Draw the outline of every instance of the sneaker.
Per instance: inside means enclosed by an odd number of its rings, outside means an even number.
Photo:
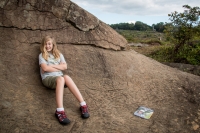
[[[57,111],[56,109],[55,115],[58,120],[59,120],[60,124],[61,124],[65,125],[70,123],[70,121],[67,117],[64,111]]]
[[[81,117],[85,119],[90,117],[89,113],[88,112],[88,106],[86,105],[82,106],[80,108],[81,113]]]

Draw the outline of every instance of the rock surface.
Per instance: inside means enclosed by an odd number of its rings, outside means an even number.
[[[0,47],[0,68],[1,72],[0,87],[0,133],[15,133],[34,132],[53,133],[57,132],[62,133],[66,132],[75,133],[83,132],[88,133],[188,133],[199,133],[200,110],[199,106],[200,100],[200,77],[180,71],[160,63],[136,52],[132,50],[122,51],[126,46],[127,42],[107,25],[96,18],[70,1],[64,0],[59,1],[55,0],[50,0],[45,2],[34,0],[4,0],[0,2],[0,38],[1,42]],[[65,110],[72,123],[66,127],[59,124],[54,115],[55,109],[55,94],[54,90],[49,90],[42,85],[39,73],[38,56],[40,52],[39,47],[41,38],[46,35],[51,35],[55,37],[58,43],[59,48],[65,57],[68,63],[68,69],[65,73],[71,76],[79,88],[89,106],[91,117],[86,120],[81,119],[79,109],[79,104],[67,88],[65,89],[64,102]],[[145,106],[154,110],[153,116],[148,120],[142,119],[133,115],[134,111],[140,106]]]
[[[200,76],[200,66],[196,65],[185,64],[181,63],[162,63],[165,64],[174,68],[176,68],[183,71],[194,74],[195,75]]]
[[[57,39],[58,43],[66,43],[88,45],[92,45],[108,49],[119,50],[125,49],[127,45],[127,41],[120,35],[116,32],[109,26],[101,21],[97,18],[81,8],[77,4],[73,3],[68,0],[48,0],[44,1],[34,0],[4,0],[0,2],[0,9],[1,13],[0,20],[0,24],[1,28],[9,28],[13,29],[17,31],[22,31],[21,35],[16,34],[16,38],[20,38],[21,43],[22,42],[31,44],[36,43],[40,43],[41,37],[47,34],[52,35]],[[32,34],[28,34],[29,31]]]

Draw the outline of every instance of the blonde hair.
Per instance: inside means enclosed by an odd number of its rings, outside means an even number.
[[[46,49],[45,46],[48,41],[52,41],[53,47],[52,52],[53,56],[57,59],[60,58],[60,52],[57,48],[57,46],[56,42],[54,38],[50,36],[45,36],[42,40],[41,44],[40,49],[42,53],[42,57],[46,60],[48,60],[49,54]]]

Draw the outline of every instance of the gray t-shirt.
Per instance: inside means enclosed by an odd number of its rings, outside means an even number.
[[[60,53],[60,58],[56,60],[52,54],[51,53],[48,59],[49,60],[45,60],[42,56],[42,52],[39,56],[39,65],[43,63],[44,63],[48,65],[52,65],[50,64],[56,65],[60,64],[62,61],[62,63],[66,63],[66,62],[63,55],[61,54]],[[42,73],[42,69],[40,66],[40,72],[42,80],[46,78],[48,76],[59,76],[63,75],[62,71],[52,72],[48,72]]]

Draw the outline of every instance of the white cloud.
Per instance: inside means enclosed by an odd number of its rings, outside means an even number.
[[[133,23],[134,25],[136,21],[132,20],[133,21],[128,21],[129,24]]]
[[[70,0],[72,1],[80,6],[100,19],[106,23],[111,24],[123,22],[127,22],[133,20],[140,21],[148,24],[149,25],[156,24],[156,23],[169,21],[168,14],[169,14],[175,11],[182,12],[185,10],[182,6],[187,4],[192,7],[200,5],[199,0],[141,0],[143,1],[135,0]]]
[[[121,14],[140,15],[153,15],[157,16],[161,15],[165,15],[175,11],[179,11],[177,12],[183,11],[183,10],[182,6],[186,4],[190,5],[191,6],[195,6],[199,5],[199,0],[144,0],[140,1],[136,0],[122,0],[124,1],[118,0],[71,0],[76,3],[80,6],[84,8],[85,7],[88,9],[92,8],[93,9],[97,9],[102,11],[103,12],[116,13]]]

